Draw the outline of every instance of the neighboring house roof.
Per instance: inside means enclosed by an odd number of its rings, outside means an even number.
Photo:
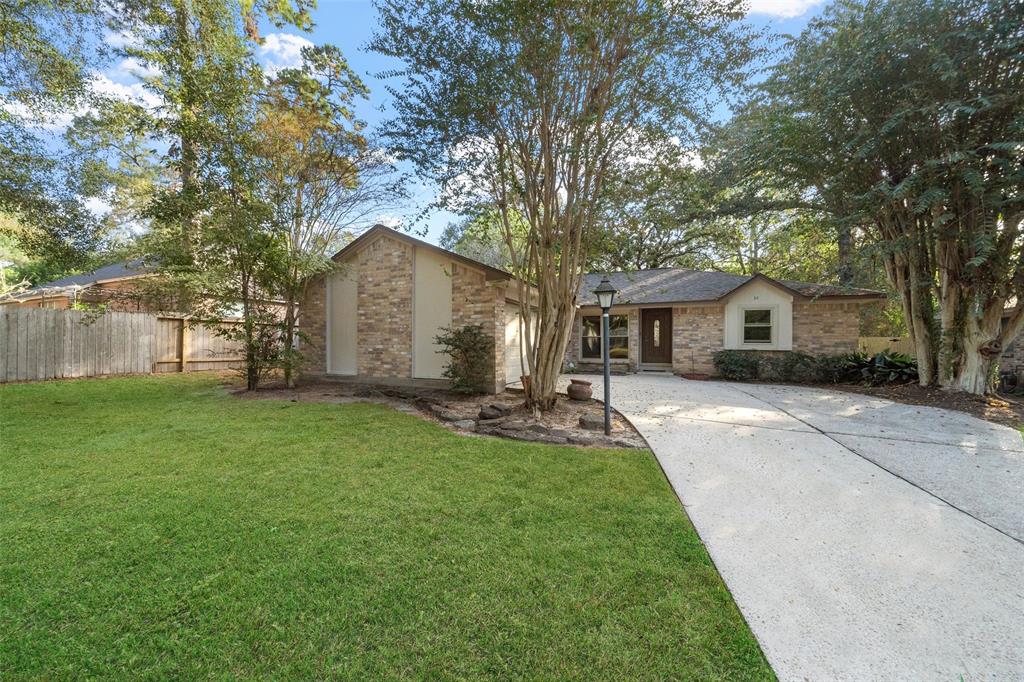
[[[378,223],[348,244],[331,258],[336,261],[348,254],[354,252],[377,237],[384,235],[401,240],[419,247],[427,248],[459,262],[484,271],[488,280],[508,280],[514,278],[510,273],[457,253],[447,250]]]
[[[30,300],[44,295],[48,296],[60,294],[61,292],[84,289],[102,283],[144,276],[152,272],[154,268],[143,263],[143,259],[139,258],[107,265],[87,273],[69,276],[45,283],[10,296],[7,300]]]
[[[740,275],[721,272],[703,271],[681,268],[660,268],[640,271],[607,273],[610,282],[619,291],[617,302],[621,304],[657,304],[711,302],[723,299],[751,282],[759,280],[782,289],[799,298],[838,298],[881,299],[885,294],[873,290],[773,279],[763,275]],[[593,299],[592,291],[596,288],[606,273],[590,273],[583,278],[579,297],[580,301]]]

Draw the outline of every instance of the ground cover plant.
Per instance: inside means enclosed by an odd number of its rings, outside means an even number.
[[[409,678],[766,679],[773,675],[655,461],[648,451],[575,449],[456,435],[407,414],[370,404],[339,405],[231,398],[214,377],[177,375],[0,386],[0,678],[138,677]]]

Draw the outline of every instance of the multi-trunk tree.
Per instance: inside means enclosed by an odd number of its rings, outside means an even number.
[[[1024,326],[1024,255],[1022,251],[1024,202],[1024,5],[996,0],[915,0],[893,3],[872,0],[829,7],[793,44],[792,55],[777,66],[759,94],[768,103],[759,109],[748,144],[739,148],[741,161],[772,168],[840,224],[860,226],[883,259],[889,283],[899,295],[910,336],[915,343],[921,382],[979,394],[992,389],[997,358]]]
[[[519,281],[527,364],[531,375],[525,402],[535,410],[551,409],[591,243],[601,221],[602,205],[611,191],[612,169],[650,141],[674,134],[686,141],[711,107],[707,95],[733,86],[750,56],[751,42],[736,25],[743,13],[739,2],[711,0],[683,3],[648,0],[601,1],[595,0],[381,0],[378,4],[381,25],[370,47],[403,62],[401,88],[391,88],[397,114],[386,131],[398,155],[413,162],[421,175],[439,186],[440,204],[462,213],[488,203],[498,210],[512,270]],[[513,216],[522,216],[527,226],[526,239],[518,245]]]

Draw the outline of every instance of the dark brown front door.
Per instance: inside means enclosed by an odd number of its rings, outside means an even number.
[[[670,364],[672,360],[672,308],[662,308],[660,309],[641,309],[641,363],[657,363]]]

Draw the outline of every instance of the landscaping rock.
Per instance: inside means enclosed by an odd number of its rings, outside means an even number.
[[[506,416],[511,413],[511,409],[504,406],[494,405],[485,405],[480,407],[479,418],[483,420],[491,420],[500,418]]]
[[[448,409],[441,405],[433,404],[428,407],[430,412],[442,421],[451,422],[462,420],[466,417]]]
[[[581,428],[597,431],[603,431],[604,427],[604,419],[603,415],[584,414],[580,416],[579,421]]]
[[[463,419],[461,420],[453,421],[452,424],[455,427],[464,430],[471,430],[471,431],[476,429],[476,422],[471,419]]]

